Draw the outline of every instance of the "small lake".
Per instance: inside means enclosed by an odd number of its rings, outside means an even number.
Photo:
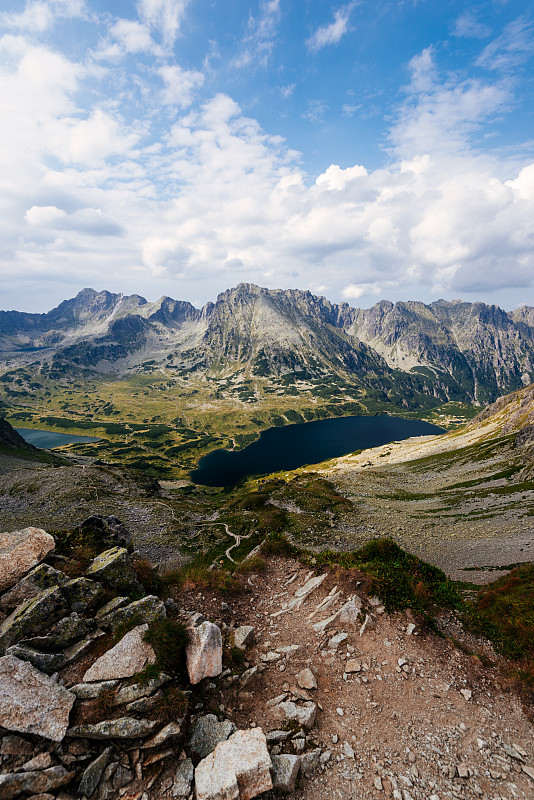
[[[57,448],[69,444],[85,442],[95,442],[100,440],[97,437],[83,436],[71,434],[66,434],[47,431],[37,429],[15,428],[16,431],[30,444],[38,448],[51,449]]]
[[[444,430],[428,422],[407,419],[386,415],[373,416],[353,416],[328,419],[268,429],[262,432],[259,439],[240,451],[234,452],[221,449],[213,451],[200,459],[198,466],[189,476],[196,483],[211,486],[230,486],[245,477],[292,469],[348,454],[357,450],[375,447],[415,436],[440,434]]]

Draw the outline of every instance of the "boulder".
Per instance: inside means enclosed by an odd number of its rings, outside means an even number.
[[[72,612],[83,613],[92,606],[96,606],[104,594],[103,588],[101,584],[85,577],[80,577],[69,581],[62,587],[65,596]]]
[[[26,601],[15,609],[13,613],[3,621],[0,627],[0,653],[4,653],[7,647],[31,636],[48,630],[52,624],[69,612],[65,600],[59,587],[52,587],[41,592],[36,596]]]
[[[117,609],[122,607],[128,604],[130,598],[123,596],[115,597],[99,609],[95,614],[95,619],[99,620],[105,617],[110,614]]]
[[[141,747],[141,749],[150,749],[158,747],[181,734],[181,727],[183,720],[180,720],[176,722],[170,722],[159,731],[150,739],[145,742]]]
[[[273,789],[285,793],[290,793],[294,791],[300,767],[300,756],[291,754],[272,755],[272,775]]]
[[[101,625],[114,631],[120,626],[134,619],[140,623],[150,624],[166,618],[166,612],[164,604],[158,597],[149,595],[139,600],[130,603],[125,607],[113,610],[111,613],[101,617]]]
[[[83,521],[75,530],[75,532],[81,534],[81,539],[90,538],[97,541],[100,546],[109,546],[118,545],[122,547],[127,547],[131,541],[131,535],[125,525],[116,517],[112,515],[105,517],[95,514]]]
[[[69,715],[75,700],[75,695],[36,669],[32,665],[13,656],[9,655],[0,658],[0,726],[13,731],[36,734],[54,741],[61,741],[65,735],[68,725]]]
[[[0,609],[12,609],[44,590],[53,586],[61,586],[69,580],[65,574],[47,564],[40,564],[32,570],[10,589],[0,597]]]
[[[272,781],[270,771],[272,764],[267,748],[265,735],[260,727],[247,730],[240,730],[233,734],[227,741],[220,743],[210,755],[199,763],[195,770],[196,800],[248,800],[272,788]]]
[[[78,794],[90,798],[98,786],[108,762],[112,747],[108,747],[95,759],[87,766],[83,773],[78,789]]]
[[[20,645],[13,645],[7,649],[6,655],[12,655],[31,664],[37,669],[42,672],[50,675],[56,672],[64,666],[66,662],[65,656],[61,653],[52,653],[42,652],[31,647],[21,643]]]
[[[38,564],[55,548],[54,538],[40,528],[28,527],[18,531],[0,533],[0,592],[8,589],[18,582],[27,572]]]
[[[317,708],[316,704],[311,702],[307,703],[303,706],[299,706],[290,701],[282,702],[275,706],[273,712],[278,719],[287,722],[296,722],[304,728],[309,729],[314,725]]]
[[[105,551],[95,558],[86,571],[87,576],[115,590],[129,592],[143,590],[138,582],[135,571],[131,563],[126,548],[114,547]]]
[[[23,792],[32,795],[46,793],[57,789],[70,782],[74,775],[74,772],[69,772],[62,766],[55,766],[45,770],[29,772],[9,773],[0,775],[0,797],[3,800],[10,800]]]
[[[101,656],[85,673],[83,677],[83,682],[97,682],[130,677],[143,669],[148,663],[155,663],[156,657],[152,647],[143,640],[144,635],[148,629],[148,624],[138,626],[127,633],[116,645]]]
[[[117,680],[112,680],[110,681],[105,681],[97,683],[82,683],[71,687],[70,691],[74,693],[79,700],[89,700],[98,698],[102,693],[114,688],[118,685],[119,681]]]
[[[132,684],[121,688],[116,697],[116,703],[119,705],[124,705],[149,696],[166,683],[170,681],[172,677],[162,672],[160,675],[143,683]]]
[[[67,647],[71,644],[83,638],[89,633],[90,627],[84,619],[77,613],[73,613],[68,616],[63,618],[44,636],[33,637],[29,640],[25,640],[24,644],[41,649],[48,650]]]
[[[212,714],[207,714],[196,719],[192,725],[189,740],[189,744],[193,757],[200,760],[205,758],[213,751],[219,743],[227,740],[231,734],[235,733],[236,729],[235,724],[227,720],[219,722],[216,716]]]
[[[194,775],[194,769],[192,761],[188,758],[187,758],[180,762],[176,771],[171,792],[172,797],[184,798],[188,798],[190,794]]]
[[[200,682],[204,677],[214,677],[222,673],[222,638],[220,628],[211,622],[206,621],[197,627],[189,628],[189,643],[186,649],[187,666],[190,682],[194,685]]]
[[[76,726],[67,730],[66,734],[68,737],[94,739],[98,740],[117,739],[127,739],[144,737],[152,733],[161,723],[157,720],[149,720],[124,717],[114,720],[108,720],[93,724],[89,724]]]

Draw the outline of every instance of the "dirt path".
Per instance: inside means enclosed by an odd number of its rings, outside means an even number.
[[[310,576],[304,566],[290,560],[272,559],[266,573],[249,577],[250,593],[232,602],[229,624],[253,624],[256,628],[256,643],[248,653],[248,666],[258,665],[258,673],[244,689],[220,695],[226,704],[224,715],[243,729],[255,724],[268,731],[281,727],[276,708],[267,702],[281,696],[301,703],[306,695],[318,705],[316,721],[305,743],[307,752],[319,746],[325,763],[302,781],[294,796],[300,800],[352,799],[440,800],[456,798],[494,800],[533,800],[534,780],[521,768],[534,769],[534,731],[516,696],[509,689],[497,670],[457,649],[450,641],[423,630],[406,614],[387,615],[380,606],[363,605],[362,612],[370,618],[361,636],[361,619],[355,624],[342,624],[337,619],[318,632],[313,626],[335,613],[358,589],[342,574],[329,573],[321,584],[299,602],[298,592]],[[220,602],[201,592],[188,600],[213,619],[221,616]],[[298,688],[296,675],[306,666],[316,675],[318,689],[304,691]],[[521,760],[510,755],[514,746]]]

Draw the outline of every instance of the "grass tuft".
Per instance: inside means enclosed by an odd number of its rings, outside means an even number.
[[[151,624],[144,637],[145,641],[151,645],[156,655],[156,662],[158,667],[169,673],[176,673],[182,671],[185,663],[185,649],[188,643],[188,632],[184,625],[176,621],[168,619],[164,619]]]

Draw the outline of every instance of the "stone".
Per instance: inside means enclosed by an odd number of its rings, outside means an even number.
[[[76,726],[67,730],[66,735],[70,737],[101,740],[114,739],[122,739],[141,738],[151,734],[160,723],[157,719],[155,721],[143,719],[140,720],[132,718],[125,717],[114,720],[107,720],[99,723]]]
[[[22,769],[25,771],[29,771],[42,770],[48,768],[52,766],[52,758],[49,752],[41,752],[35,756],[27,762],[23,764]]]
[[[320,748],[316,748],[311,751],[302,755],[300,758],[300,769],[303,775],[308,775],[315,771],[320,765],[320,758],[321,752]]]
[[[90,763],[84,771],[78,787],[78,794],[89,798],[94,793],[98,786],[108,763],[111,752],[111,747],[108,747],[95,759]]]
[[[472,696],[472,691],[470,690],[465,689],[461,689],[460,692],[466,701],[467,701],[471,700]]]
[[[68,728],[69,715],[75,700],[75,695],[36,669],[32,665],[13,656],[9,655],[0,658],[0,725],[9,730],[40,735],[53,741],[62,741]]]
[[[358,595],[354,595],[342,606],[338,613],[337,620],[341,625],[355,625],[359,623],[361,611],[362,611],[362,600]]]
[[[125,709],[128,713],[145,714],[157,707],[159,703],[163,700],[164,696],[163,691],[159,690],[152,695],[147,697],[142,697],[127,704],[126,703]]]
[[[313,689],[317,689],[317,682],[315,677],[312,671],[308,668],[305,668],[295,675],[299,686],[304,689],[312,690]]]
[[[159,731],[151,738],[147,740],[141,745],[141,749],[152,749],[166,743],[171,739],[181,735],[181,729],[182,721],[170,722]]]
[[[170,681],[172,677],[162,672],[160,675],[143,683],[131,684],[120,689],[116,696],[116,703],[119,705],[127,704],[142,698],[146,698],[155,692],[162,686]]]
[[[142,639],[148,629],[148,625],[144,624],[137,627],[127,633],[116,645],[101,656],[86,672],[83,677],[84,682],[102,681],[130,677],[143,669],[148,663],[155,663],[156,657],[152,647]]]
[[[327,573],[319,576],[311,577],[303,586],[297,589],[294,596],[297,598],[304,599],[310,594],[317,588],[318,588],[327,577]]]
[[[522,762],[524,761],[522,754],[517,750],[515,746],[510,746],[504,743],[503,748],[507,755],[515,760]]]
[[[259,666],[255,665],[243,672],[239,678],[238,683],[240,689],[244,689],[251,681],[258,672],[258,667]]]
[[[74,773],[68,771],[62,766],[55,766],[45,770],[30,772],[9,773],[0,775],[0,797],[3,800],[10,800],[22,792],[33,795],[52,791],[70,782]]]
[[[101,619],[101,624],[105,627],[109,628],[114,631],[120,626],[134,619],[140,623],[149,624],[165,619],[167,615],[164,604],[158,597],[150,595],[138,600],[130,603],[126,606],[115,610]]]
[[[270,771],[272,764],[267,748],[265,736],[260,727],[247,730],[240,730],[233,734],[227,741],[220,743],[210,755],[199,763],[195,770],[196,800],[248,800],[272,788],[272,781]]]
[[[62,588],[65,596],[72,612],[81,613],[85,612],[90,608],[96,606],[104,595],[104,590],[101,584],[86,577],[82,576],[67,582]]]
[[[272,755],[272,777],[273,789],[285,793],[290,793],[294,791],[300,767],[300,760],[299,756],[291,754]]]
[[[0,609],[14,608],[44,590],[53,586],[60,586],[68,581],[68,577],[63,573],[46,564],[40,564],[34,568],[27,574],[15,585],[0,597]]]
[[[348,638],[348,634],[344,632],[339,632],[339,633],[331,637],[328,643],[328,648],[334,650],[343,642]]]
[[[191,731],[188,743],[190,747],[192,755],[197,759],[202,760],[215,750],[216,746],[221,742],[225,741],[237,730],[235,724],[228,720],[224,720],[220,723],[214,714],[207,714],[196,719],[191,726]]]
[[[251,644],[254,638],[255,628],[252,626],[246,625],[248,626],[240,626],[231,633],[230,639],[231,645],[240,649],[246,649],[247,645]]]
[[[28,527],[17,531],[0,533],[0,592],[8,589],[18,582],[24,575],[46,557],[55,547],[55,539],[43,530],[35,527]]]
[[[41,592],[18,606],[12,614],[4,620],[0,627],[0,653],[4,653],[8,647],[35,634],[49,629],[49,626],[69,612],[64,597],[59,587],[52,587]]]
[[[355,756],[355,752],[349,742],[345,741],[342,748],[344,753],[346,757],[350,758],[354,758]]]
[[[171,791],[172,797],[188,798],[190,794],[194,776],[194,768],[191,759],[187,758],[182,761],[179,764],[176,771]]]
[[[315,703],[308,703],[303,706],[298,706],[294,703],[290,701],[286,701],[278,704],[273,710],[273,712],[277,718],[287,722],[294,721],[306,729],[310,729],[314,724],[316,715],[317,707]]]
[[[33,648],[21,644],[9,647],[6,652],[6,655],[12,655],[24,661],[31,663],[34,667],[40,671],[50,675],[56,672],[65,665],[65,657],[63,654],[42,652]]]
[[[68,616],[60,619],[53,629],[51,633],[41,637],[35,637],[27,643],[38,648],[40,647],[47,650],[54,647],[62,648],[70,645],[86,636],[89,632],[90,628],[85,620],[78,613],[74,612]]]
[[[469,775],[468,767],[465,765],[461,764],[457,766],[457,771],[458,777],[463,778],[467,778]]]
[[[528,765],[523,764],[521,768],[523,772],[524,773],[532,780],[534,781],[534,768],[527,766]]]
[[[356,673],[360,672],[362,668],[361,663],[356,659],[350,659],[345,663],[344,671],[349,674]]]
[[[122,596],[117,596],[119,597],[115,597],[99,609],[95,614],[95,619],[99,620],[104,617],[116,610],[128,604],[130,598]]]
[[[143,590],[138,582],[135,571],[130,561],[127,550],[121,547],[114,547],[105,551],[95,558],[86,571],[87,576],[115,590],[128,592]]]
[[[279,730],[275,730],[267,733],[266,738],[268,744],[277,744],[286,741],[289,737],[291,735],[291,731]]]
[[[82,683],[71,687],[70,691],[74,693],[79,700],[89,700],[98,698],[102,693],[114,688],[118,685],[119,681],[118,680],[113,680],[94,683]]]
[[[187,668],[191,684],[195,685],[206,677],[214,677],[222,673],[222,638],[220,628],[211,622],[205,621],[197,627],[189,628],[189,642],[186,649]]]
[[[31,755],[34,751],[33,745],[21,736],[15,735],[6,735],[1,739],[0,750],[0,755],[9,755],[20,756]]]

